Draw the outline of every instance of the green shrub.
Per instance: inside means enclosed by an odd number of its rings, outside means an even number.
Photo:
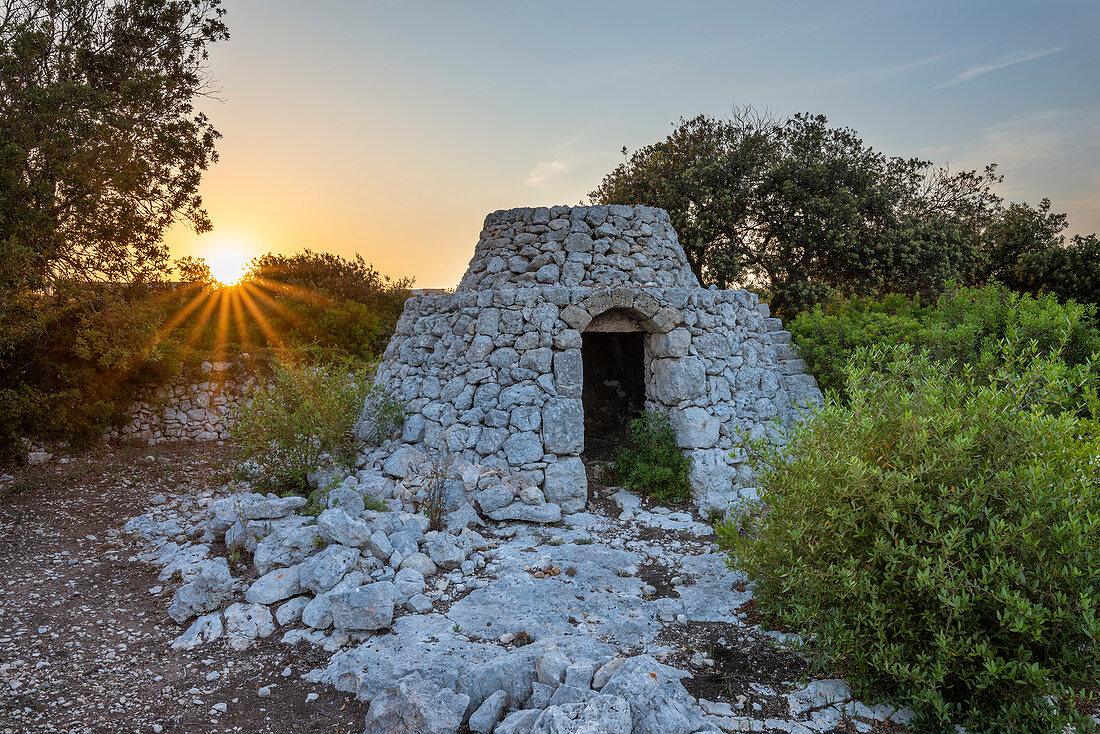
[[[689,461],[677,444],[675,434],[666,415],[653,411],[646,411],[631,423],[631,445],[619,449],[613,465],[612,474],[616,481],[629,488],[662,501],[683,501],[691,498],[690,487],[688,483]]]
[[[1100,332],[1096,320],[1096,306],[1060,302],[1052,295],[1031,296],[1018,294],[1000,285],[994,284],[979,288],[951,289],[932,306],[925,307],[900,295],[888,295],[878,302],[866,299],[836,300],[803,314],[788,324],[809,371],[823,389],[845,394],[845,365],[859,347],[874,344],[905,344],[928,350],[932,357],[956,372],[965,366],[989,376],[1000,364],[1000,343],[1005,339],[1022,344],[1034,341],[1042,355],[1061,348],[1063,358],[1072,365],[1084,364],[1100,347]]]
[[[846,380],[844,370],[849,357],[861,346],[875,343],[896,344],[911,344],[923,342],[925,311],[917,302],[896,294],[891,294],[878,301],[864,298],[836,299],[802,314],[787,324],[810,373],[814,375],[822,389],[843,393]]]
[[[320,464],[321,456],[328,453],[338,464],[350,466],[355,459],[356,443],[354,427],[366,397],[372,390],[373,371],[364,369],[352,370],[345,364],[336,363],[328,365],[300,366],[275,366],[271,381],[254,392],[251,403],[238,410],[230,434],[236,442],[240,476],[262,491],[308,494],[307,475]]]
[[[367,393],[362,407],[364,420],[358,436],[370,445],[378,446],[393,436],[402,425],[407,414],[406,405],[395,397],[385,388],[373,383]]]
[[[949,731],[957,723],[973,732],[1058,732],[1071,722],[1079,732],[1095,730],[1073,707],[1079,692],[1093,689],[1100,671],[1097,643],[1100,623],[1100,422],[1057,407],[1082,394],[1094,417],[1100,404],[1087,372],[1006,341],[991,375],[945,371],[940,362],[906,347],[874,347],[855,352],[847,369],[847,405],[832,397],[815,418],[800,425],[784,448],[757,441],[748,446],[765,510],[752,516],[744,531],[726,523],[718,531],[732,564],[756,582],[755,597],[772,617],[809,635],[811,651],[823,665],[837,666],[862,696],[908,704],[918,713],[920,731]]]
[[[1100,349],[1100,332],[1096,320],[1096,307],[1090,304],[1082,305],[1072,301],[1061,303],[1052,293],[1033,296],[1014,292],[1001,285],[995,284],[979,288],[962,288],[952,291],[940,298],[935,309],[929,312],[932,328],[924,334],[923,346],[933,351],[934,356],[951,361],[956,365],[968,364],[980,367],[988,372],[1001,365],[1002,351],[999,344],[1004,340],[1019,344],[1035,343],[1039,354],[1049,354],[1060,349],[1062,358],[1071,365],[1084,364]]]

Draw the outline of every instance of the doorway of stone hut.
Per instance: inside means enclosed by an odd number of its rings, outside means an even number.
[[[628,442],[630,434],[630,422],[644,411],[646,398],[644,357],[645,331],[615,331],[587,330],[582,335],[583,387],[582,396],[584,416],[585,456],[586,460],[609,461],[613,459],[618,448]]]

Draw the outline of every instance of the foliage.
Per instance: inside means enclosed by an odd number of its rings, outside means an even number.
[[[1051,293],[1064,300],[1073,299],[1081,303],[1091,303],[1100,305],[1100,238],[1095,234],[1085,236],[1076,234],[1067,245],[1048,248],[1040,252],[1026,254],[1017,261],[1016,279],[1022,289],[1033,293],[1046,292]]]
[[[211,227],[197,192],[202,173],[216,160],[217,132],[192,103],[208,91],[207,48],[228,36],[220,0],[14,0],[0,6],[0,461],[16,455],[22,434],[51,439],[87,439],[118,418],[142,379],[160,372],[174,350],[152,338],[170,316],[177,295],[158,290],[167,270],[168,254],[161,236],[175,221],[186,220],[199,232]]]
[[[675,433],[666,414],[654,411],[647,411],[631,422],[631,436],[630,445],[619,449],[612,468],[612,474],[616,481],[631,489],[662,501],[683,501],[691,498],[688,476],[690,466],[687,458],[676,443]]]
[[[388,506],[386,500],[370,497],[365,497],[364,499],[365,509],[380,512],[384,512],[388,511]]]
[[[1063,245],[1064,237],[1061,233],[1068,225],[1067,214],[1053,212],[1051,200],[1044,198],[1036,208],[1024,203],[1013,203],[1004,208],[992,221],[986,234],[988,255],[982,271],[979,276],[980,280],[997,280],[1017,290],[1022,289],[1021,273],[1018,269],[1022,259],[1030,258]]]
[[[381,353],[393,332],[412,283],[410,278],[393,279],[381,275],[358,254],[351,261],[331,253],[317,253],[307,249],[293,255],[266,254],[252,261],[246,282],[256,289],[260,308],[272,299],[283,304],[290,310],[268,309],[267,318],[280,322],[283,333],[292,330],[302,332],[303,339],[322,352],[344,348],[351,343],[362,346],[357,356],[367,358]],[[330,353],[325,357],[336,357],[341,355]]]
[[[1094,384],[1081,386],[1081,372],[1021,341],[1006,340],[988,376],[969,369],[946,372],[939,361],[906,347],[875,346],[855,353],[847,368],[847,405],[832,398],[814,419],[803,423],[783,448],[759,441],[749,451],[766,512],[759,513],[746,534],[729,525],[720,527],[720,539],[730,553],[730,563],[755,581],[755,597],[773,618],[812,637],[812,651],[825,666],[837,666],[864,697],[892,699],[915,709],[921,731],[951,731],[954,723],[974,732],[1052,732],[1073,724],[1079,732],[1096,730],[1073,706],[1078,693],[1093,689],[1100,667],[1098,600],[1100,583],[1100,423],[1059,407],[1083,393],[1094,417],[1100,407]]]
[[[1096,306],[1059,302],[1051,293],[1034,297],[1017,293],[995,283],[982,288],[952,288],[932,306],[921,306],[919,302],[894,294],[877,301],[866,299],[833,299],[787,323],[803,357],[822,388],[844,394],[846,363],[860,346],[874,344],[905,344],[924,349],[952,370],[970,369],[986,375],[999,366],[999,343],[1006,338],[1023,343],[1034,340],[1042,355],[1061,348],[1063,358],[1071,365],[1084,365],[1100,347],[1100,329],[1096,321]]]
[[[407,279],[395,282],[379,276],[368,266],[346,270],[341,291],[333,295],[324,290],[268,288],[253,280],[234,288],[215,288],[203,260],[187,258],[176,262],[184,283],[134,284],[122,286],[69,285],[52,296],[29,294],[24,315],[0,328],[0,459],[13,458],[19,449],[18,437],[26,435],[51,440],[89,440],[99,436],[107,426],[124,419],[127,406],[146,395],[150,385],[199,376],[202,361],[241,362],[246,368],[263,375],[274,362],[304,365],[344,360],[362,366],[377,358],[388,340],[406,296]],[[400,409],[381,395],[372,403],[385,430],[399,419]],[[282,259],[289,260],[315,256],[308,253]],[[334,261],[320,255],[321,264]],[[356,276],[366,280],[356,286]]]
[[[645,204],[667,208],[695,273],[703,283],[755,285],[772,292],[772,310],[783,315],[800,311],[830,295],[869,295],[883,289],[908,292],[935,292],[946,280],[970,271],[980,259],[979,236],[999,201],[989,188],[999,180],[992,168],[954,173],[925,161],[884,156],[865,145],[853,129],[830,127],[824,115],[799,114],[782,121],[743,107],[727,120],[704,116],[682,121],[664,141],[640,149],[605,177],[589,197],[595,203]]]
[[[175,220],[188,220],[198,232],[211,228],[197,191],[201,175],[216,158],[215,142],[219,135],[192,103],[209,88],[206,66],[209,45],[228,38],[220,0],[25,0],[0,7],[0,267],[0,322],[11,318],[8,306],[25,294],[61,280],[124,282],[155,280],[165,271],[168,255],[161,236]]]
[[[925,321],[928,309],[920,307],[919,302],[898,294],[890,294],[880,300],[867,298],[831,299],[787,322],[801,356],[806,362],[808,372],[814,375],[823,391],[836,391],[843,394],[846,381],[845,370],[849,358],[861,346],[873,344],[915,344],[924,342]]]
[[[214,283],[214,280],[211,269],[204,259],[189,256],[175,260],[175,268],[179,275],[179,280],[183,283],[196,283],[210,285]]]
[[[322,455],[328,454],[339,464],[351,465],[355,457],[356,444],[354,426],[366,396],[371,389],[373,374],[369,369],[349,370],[347,363],[300,367],[276,365],[270,382],[255,390],[250,403],[237,411],[230,433],[237,444],[237,457],[242,467],[242,477],[264,491],[308,494],[307,475],[319,465]]]
[[[159,339],[163,325],[173,311],[195,295],[195,288],[165,290],[143,286],[130,289],[87,288],[79,297],[52,300],[30,310],[26,320],[0,325],[0,449],[0,460],[14,458],[20,448],[19,437],[28,436],[49,440],[88,441],[98,437],[107,425],[121,421],[125,408],[142,395],[145,383],[164,382],[180,374],[197,373],[201,359],[176,341]]]
[[[1049,199],[1043,199],[1037,208],[1025,204],[1011,204],[995,218],[987,234],[987,267],[980,277],[999,280],[1015,290],[1034,294],[1050,292],[1063,300],[1073,299],[1080,303],[1100,304],[1100,239],[1095,235],[1074,235],[1067,244],[1063,231],[1068,227],[1067,214],[1054,212]]]
[[[446,509],[446,480],[452,458],[450,454],[441,452],[434,452],[420,469],[423,479],[423,487],[426,495],[422,507],[422,511],[429,521],[428,530],[440,531],[444,529],[443,519]]]

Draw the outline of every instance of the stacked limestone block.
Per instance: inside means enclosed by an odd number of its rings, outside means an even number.
[[[622,285],[699,288],[698,281],[691,270],[666,212],[657,208],[620,206],[600,207],[559,207],[517,209],[498,211],[488,215],[469,267],[457,290],[470,291],[545,285],[592,288]]]
[[[224,376],[232,365],[224,362],[203,362],[203,371],[216,379],[184,381],[151,389],[152,399],[136,402],[128,407],[129,422],[107,433],[106,437],[128,439],[152,443],[180,440],[216,440],[228,438],[233,416],[236,410],[254,386],[254,378],[230,379]]]
[[[787,333],[779,330],[755,295],[741,290],[703,290],[692,272],[665,211],[641,206],[559,207],[504,210],[489,215],[466,275],[455,292],[409,299],[378,373],[378,379],[409,406],[402,442],[524,475],[543,488],[547,500],[570,512],[584,508],[588,488],[582,458],[584,431],[582,333],[613,317],[645,333],[646,408],[666,410],[693,464],[692,482],[701,511],[724,511],[752,483],[736,452],[738,429],[780,438],[773,420],[787,427],[821,398],[813,379],[803,374]]]

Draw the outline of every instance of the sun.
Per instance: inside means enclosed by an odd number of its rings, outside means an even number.
[[[235,242],[222,240],[210,244],[204,259],[210,268],[213,278],[219,283],[226,286],[236,285],[248,271],[248,267],[253,255],[250,250]]]

